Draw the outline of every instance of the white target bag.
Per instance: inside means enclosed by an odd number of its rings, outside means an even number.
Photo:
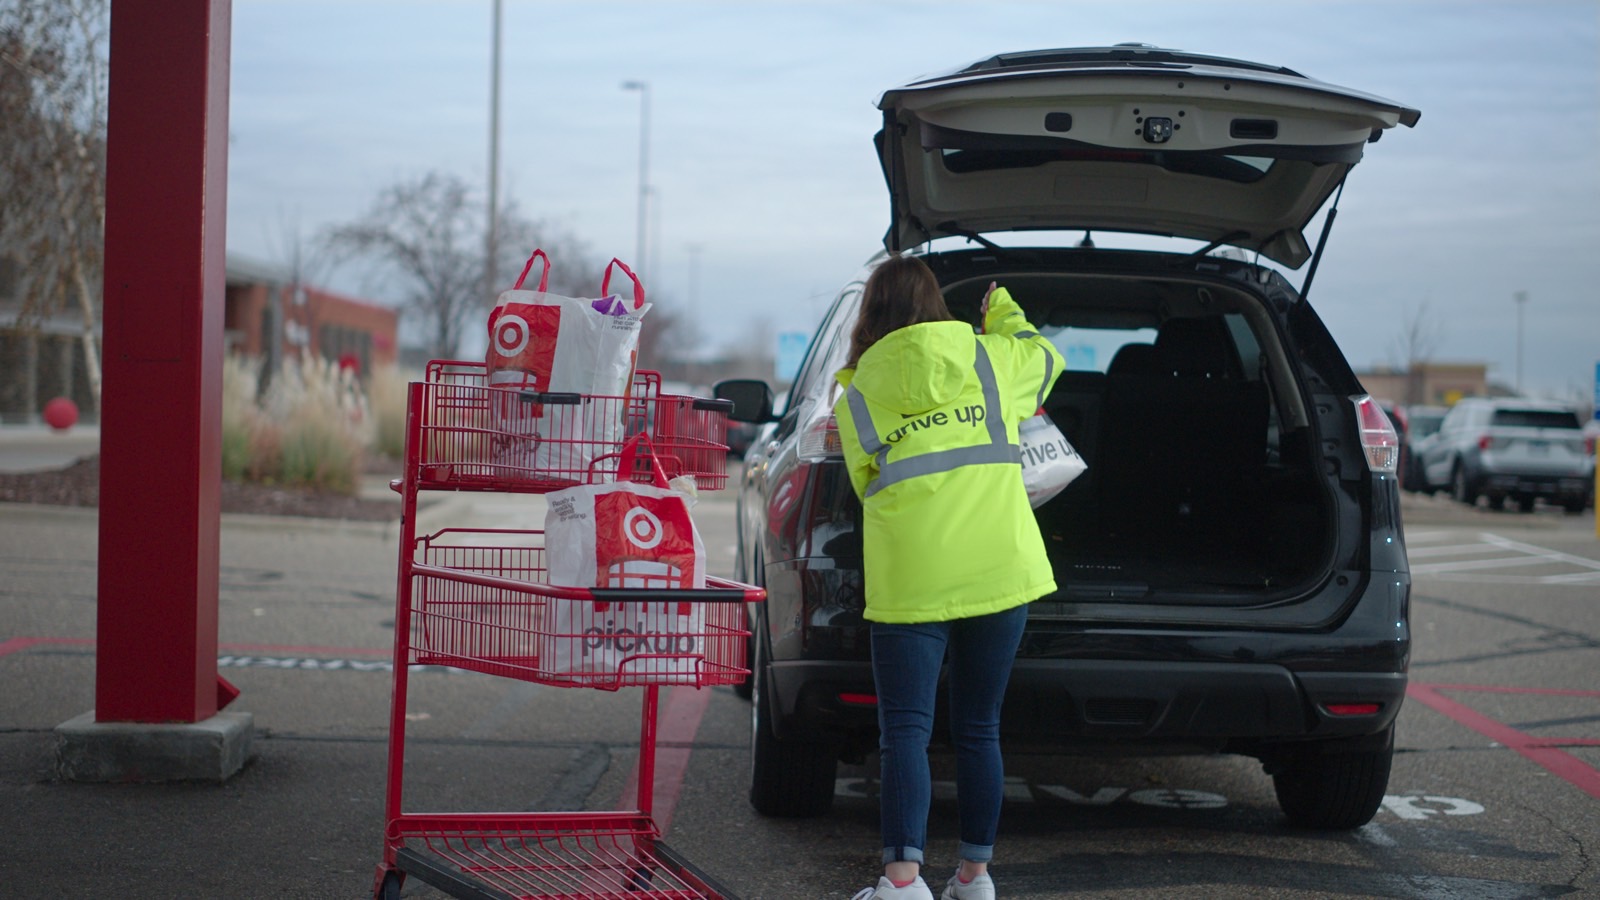
[[[1047,415],[1041,409],[1038,414],[1023,421],[1019,427],[1019,432],[1023,477],[1031,507],[1036,509],[1056,496],[1087,469],[1087,463]]]
[[[657,466],[658,485],[624,482],[575,486],[548,494],[545,524],[547,570],[550,584],[575,587],[632,589],[659,594],[663,599],[613,601],[548,600],[539,668],[552,675],[592,676],[615,672],[624,683],[695,683],[706,651],[706,624],[703,604],[670,599],[672,591],[705,587],[705,550],[684,495],[668,488]],[[624,471],[631,471],[631,453],[625,451]]]
[[[534,250],[512,290],[502,293],[490,316],[486,368],[491,392],[490,427],[497,437],[494,460],[510,478],[518,474],[575,482],[584,481],[593,459],[616,452],[625,434],[626,401],[565,398],[571,402],[543,402],[539,395],[548,393],[622,399],[631,392],[642,318],[649,309],[641,282],[627,266],[614,258],[607,267],[601,283],[601,299],[573,298],[547,292],[550,262],[542,250]],[[631,300],[608,294],[612,271],[619,267],[632,282]],[[522,288],[534,263],[544,261],[537,291]]]

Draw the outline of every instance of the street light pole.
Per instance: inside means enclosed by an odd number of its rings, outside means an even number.
[[[493,0],[491,81],[488,184],[485,275],[485,292],[493,294],[496,283],[496,274],[495,270],[498,247],[498,184],[500,137],[500,96],[503,0]],[[492,305],[494,299],[491,295],[489,299]]]
[[[1515,384],[1515,390],[1519,395],[1523,393],[1523,308],[1528,299],[1528,292],[1519,290],[1514,293],[1514,297],[1517,307],[1516,379]]]
[[[637,241],[634,267],[642,279],[642,272],[646,264],[646,243],[649,183],[648,178],[649,108],[649,84],[643,81],[631,80],[621,84],[624,90],[635,90],[640,92],[640,137],[637,230]]]
[[[700,255],[705,245],[698,242],[687,244],[689,259],[688,299],[687,310],[691,322],[696,321],[699,284],[699,265]]]

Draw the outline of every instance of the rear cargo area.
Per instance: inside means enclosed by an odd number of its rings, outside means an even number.
[[[1319,575],[1327,565],[1332,532],[1329,491],[1296,368],[1266,304],[1251,292],[1180,280],[1050,277],[1036,272],[1007,282],[1035,325],[1061,349],[1069,364],[1044,402],[1045,410],[1089,463],[1087,472],[1035,512],[1056,568],[1062,599],[1182,595],[1180,602],[1232,602],[1284,592]]]

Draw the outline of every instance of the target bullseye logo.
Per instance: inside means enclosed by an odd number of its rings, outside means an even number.
[[[504,357],[515,357],[527,347],[530,337],[530,329],[526,319],[514,314],[503,314],[496,323],[495,334],[496,350]]]
[[[641,549],[648,550],[655,548],[662,540],[664,530],[660,518],[642,507],[634,507],[625,514],[623,522],[623,531],[628,541]]]

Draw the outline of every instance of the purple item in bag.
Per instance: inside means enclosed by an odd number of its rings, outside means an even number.
[[[591,302],[592,308],[604,315],[613,316],[627,315],[627,308],[618,295],[612,295]]]

